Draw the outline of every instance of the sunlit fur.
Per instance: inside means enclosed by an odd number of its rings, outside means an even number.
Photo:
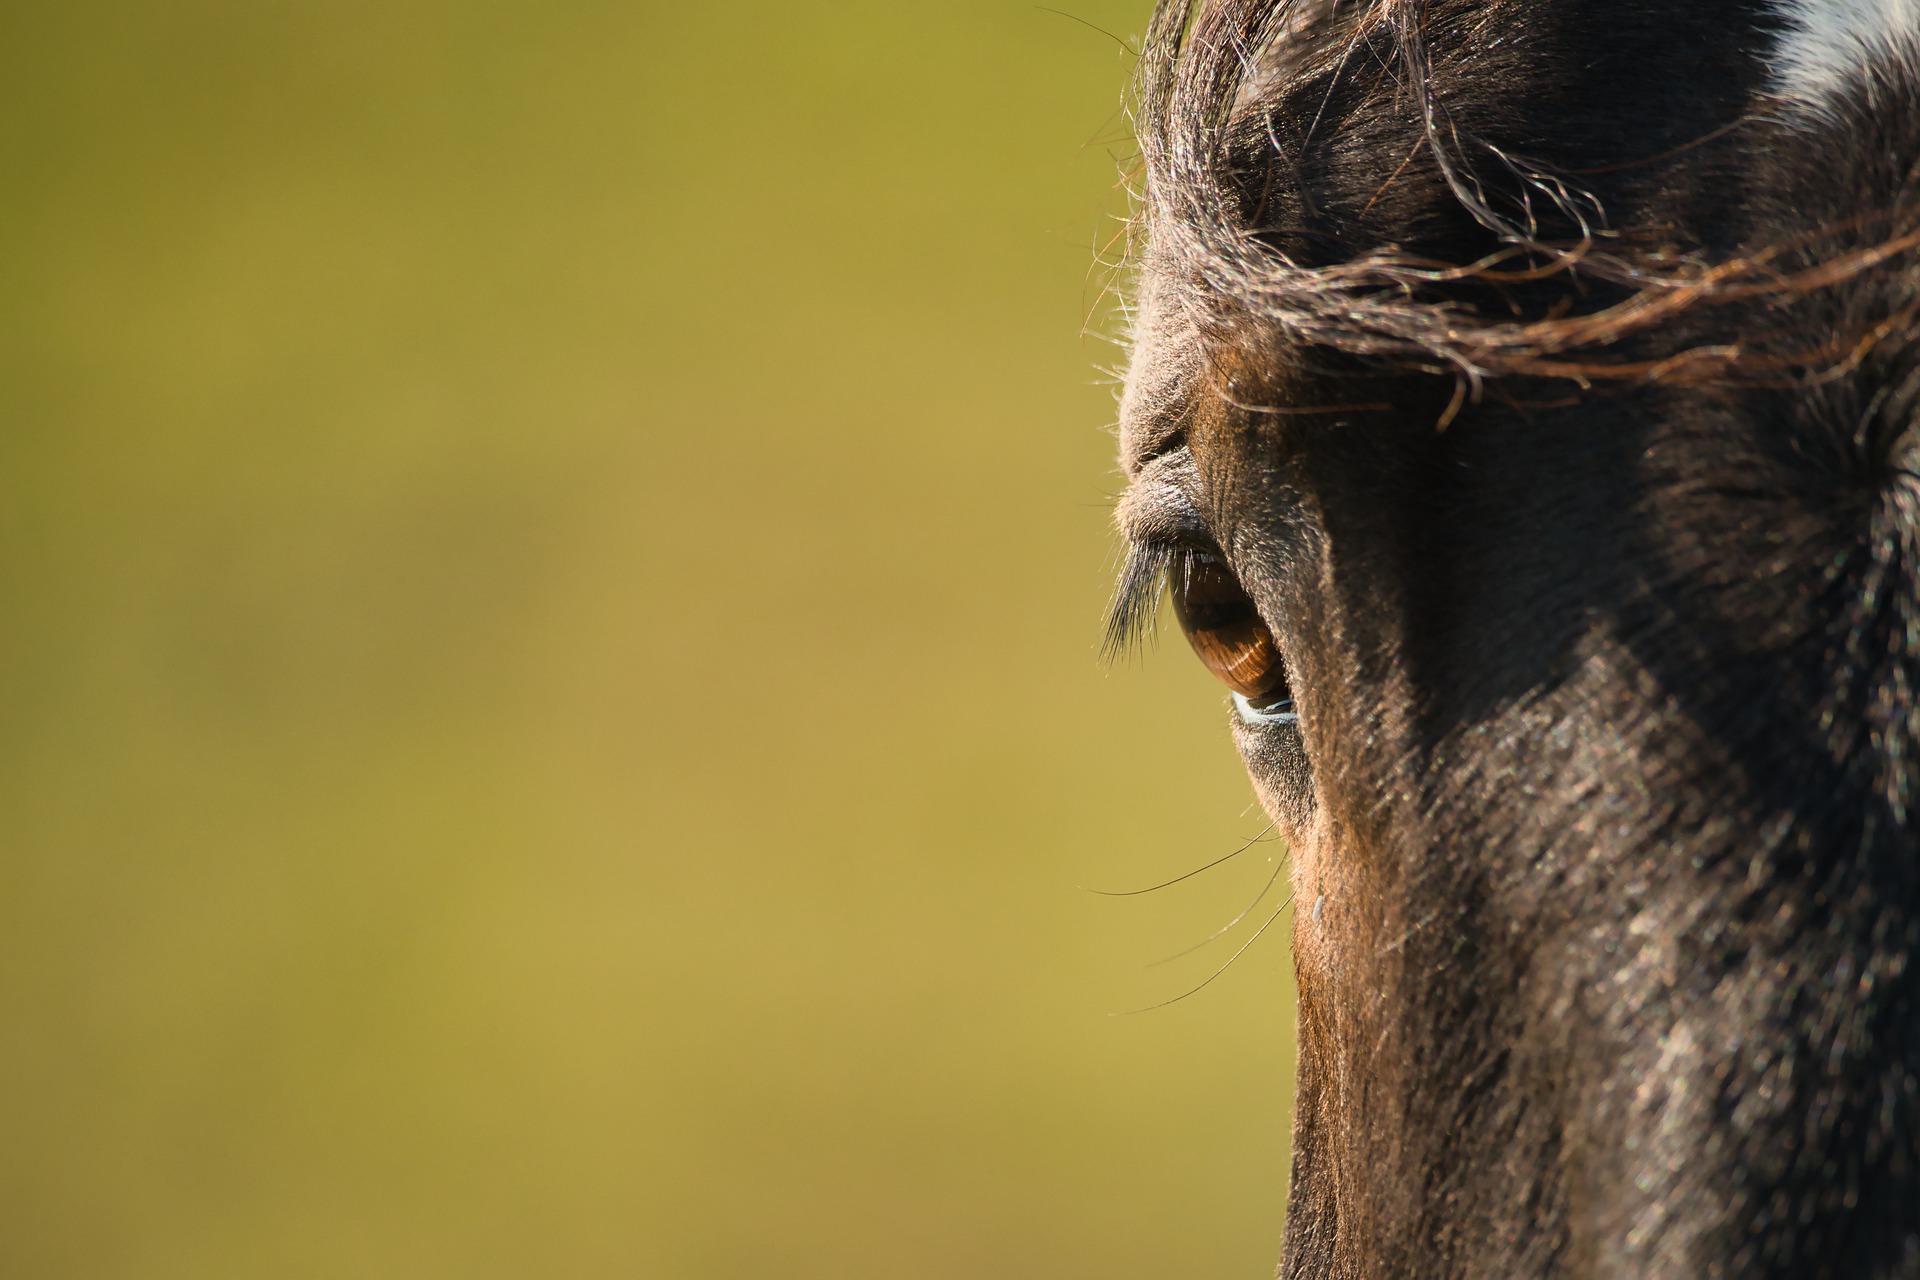
[[[1122,407],[1123,526],[1136,549],[1122,601],[1150,600],[1152,576],[1185,546],[1225,557],[1286,653],[1299,723],[1232,724],[1257,791],[1293,851],[1300,1061],[1284,1274],[1297,1277],[1920,1277],[1920,603],[1919,86],[1901,57],[1867,57],[1820,81],[1818,113],[1796,109],[1780,52],[1809,32],[1777,0],[1206,0],[1160,6],[1143,51],[1137,122],[1144,165],[1131,371]]]
[[[1816,115],[1824,115],[1831,100],[1843,95],[1880,64],[1920,58],[1920,0],[1777,0],[1776,7],[1784,26],[1773,52],[1776,92]]]

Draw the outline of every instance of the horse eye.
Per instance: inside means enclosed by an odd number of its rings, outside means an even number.
[[[1203,553],[1176,555],[1169,574],[1174,612],[1192,647],[1203,663],[1230,688],[1258,706],[1270,706],[1291,699],[1281,654],[1252,600],[1220,559]]]

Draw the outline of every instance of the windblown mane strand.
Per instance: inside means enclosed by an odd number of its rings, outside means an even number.
[[[1565,380],[1584,388],[1598,381],[1689,381],[1747,377],[1765,380],[1849,368],[1888,332],[1914,319],[1911,313],[1797,350],[1760,350],[1738,343],[1661,343],[1662,327],[1700,308],[1759,301],[1780,304],[1848,281],[1920,246],[1911,211],[1882,216],[1880,228],[1836,227],[1714,262],[1696,246],[1645,242],[1608,227],[1601,202],[1569,173],[1521,158],[1464,129],[1447,108],[1428,43],[1436,0],[1199,0],[1162,0],[1152,19],[1140,66],[1135,123],[1147,177],[1140,215],[1156,282],[1215,344],[1267,333],[1269,350],[1324,351],[1453,377],[1477,398],[1487,379],[1513,377]],[[1446,263],[1389,244],[1323,265],[1299,261],[1244,218],[1246,200],[1233,181],[1235,136],[1265,136],[1268,167],[1290,161],[1263,115],[1288,77],[1316,65],[1337,75],[1365,50],[1417,119],[1418,143],[1458,204],[1489,236],[1491,248],[1471,261]],[[1745,117],[1660,154],[1609,169],[1661,162],[1741,129],[1779,125]],[[1513,301],[1514,291],[1558,281],[1551,307],[1527,309]],[[1454,40],[1446,70],[1454,80],[1473,76],[1476,52]],[[1543,207],[1573,236],[1544,235],[1535,209]],[[1488,21],[1489,5],[1470,24]]]

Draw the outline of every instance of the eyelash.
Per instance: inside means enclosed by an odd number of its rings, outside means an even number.
[[[1112,660],[1137,650],[1153,631],[1168,571],[1177,555],[1195,553],[1165,542],[1138,542],[1130,545],[1107,617],[1102,652],[1104,658]]]

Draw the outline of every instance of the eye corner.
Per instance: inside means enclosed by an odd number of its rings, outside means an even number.
[[[1269,698],[1264,701],[1256,701],[1237,691],[1232,691],[1230,696],[1236,719],[1243,724],[1256,727],[1281,727],[1298,725],[1299,717],[1290,689],[1285,689],[1282,696]]]

